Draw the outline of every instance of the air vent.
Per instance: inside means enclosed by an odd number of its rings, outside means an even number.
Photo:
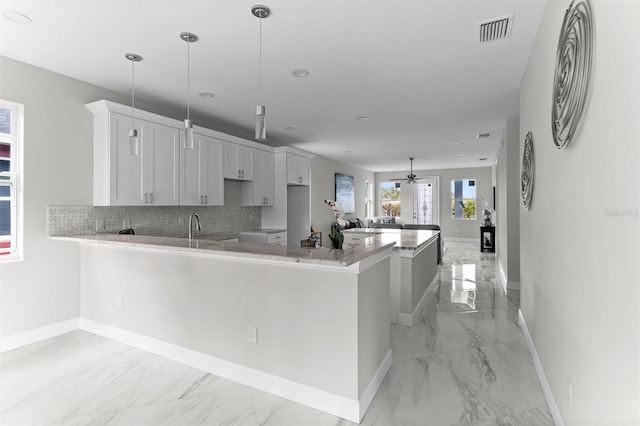
[[[483,22],[478,24],[479,32],[479,42],[483,43],[510,37],[513,21],[513,15],[504,17],[498,18]]]

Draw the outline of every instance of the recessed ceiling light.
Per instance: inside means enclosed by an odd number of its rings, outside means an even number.
[[[214,97],[215,95],[213,93],[209,92],[203,92],[199,93],[199,96],[209,99]]]
[[[305,69],[297,69],[293,71],[292,70],[292,75],[296,77],[300,77],[301,78],[309,76],[309,71]]]
[[[466,154],[460,153],[455,155],[458,157],[462,157]]]
[[[290,131],[294,131],[296,128],[292,126],[288,126],[284,128],[285,130]]]
[[[487,159],[487,157],[483,157],[479,158],[479,161],[486,161]]]
[[[349,154],[353,152],[354,151],[348,150],[344,151],[345,154]]]
[[[366,116],[357,116],[355,119],[359,121],[367,121],[368,119],[368,117]]]
[[[4,9],[6,10],[2,10],[2,13],[5,18],[15,23],[26,25],[32,23],[32,19],[26,15],[23,14],[19,12],[12,10],[8,10]]]
[[[490,136],[492,134],[488,133],[481,133],[477,135],[477,138],[486,138]]]
[[[449,144],[456,145],[461,143],[458,141],[451,141],[453,142],[449,142]]]

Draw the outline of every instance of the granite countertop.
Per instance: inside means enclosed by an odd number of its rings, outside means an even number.
[[[349,266],[387,249],[392,248],[395,242],[383,239],[378,236],[360,241],[356,244],[344,244],[344,250],[339,250],[324,248],[308,248],[248,243],[225,242],[218,240],[200,238],[196,239],[134,235],[103,234],[51,237],[58,240],[77,242],[81,244],[93,244],[167,250],[178,252],[199,254],[249,258],[287,262],[294,262],[334,266]]]
[[[379,239],[380,243],[393,243],[397,249],[416,250],[436,240],[441,231],[421,230],[408,230],[389,228],[352,228],[342,231],[344,234],[354,236],[358,235],[375,236]]]
[[[274,228],[264,228],[260,229],[251,231],[242,231],[239,233],[257,233],[272,234],[277,233],[284,232],[288,231],[286,229]]]

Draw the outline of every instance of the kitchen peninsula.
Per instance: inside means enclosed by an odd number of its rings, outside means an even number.
[[[79,243],[81,247],[81,328],[86,330],[184,363],[356,422],[360,421],[390,367],[389,292],[390,259],[393,243],[377,237],[341,250],[132,235],[99,234],[54,238]]]
[[[394,243],[390,264],[390,286],[391,322],[406,326],[413,326],[419,307],[428,287],[435,278],[438,266],[438,253],[437,248],[439,231],[368,228],[352,228],[344,231],[345,243],[353,246],[368,241],[373,235],[381,242]]]

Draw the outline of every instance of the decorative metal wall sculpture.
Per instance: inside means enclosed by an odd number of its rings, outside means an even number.
[[[522,162],[521,183],[521,192],[524,208],[529,209],[531,205],[534,183],[534,171],[535,167],[534,160],[533,137],[531,132],[528,132],[525,139],[524,149]]]
[[[591,73],[593,54],[593,19],[591,5],[589,0],[573,0],[565,14],[559,41],[557,54],[553,93],[552,112],[552,130],[554,142],[559,149],[564,149],[569,145],[575,133],[586,102]]]

